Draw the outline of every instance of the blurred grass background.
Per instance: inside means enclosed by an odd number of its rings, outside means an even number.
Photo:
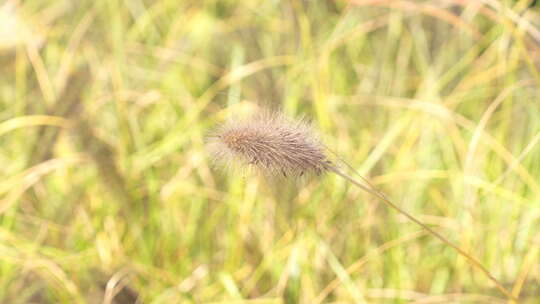
[[[320,131],[326,144],[402,206],[477,258],[523,303],[540,303],[540,147],[540,16],[537,8],[526,9],[529,1],[403,0],[305,1],[173,0],[3,0],[0,11],[0,303],[394,303],[508,303],[494,285],[455,252],[379,202],[332,175],[299,183],[279,183],[215,170],[204,149],[204,138],[214,126],[256,105],[281,109],[293,117],[307,116]]]

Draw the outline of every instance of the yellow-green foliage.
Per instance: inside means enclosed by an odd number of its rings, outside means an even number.
[[[372,197],[331,174],[299,181],[267,180],[243,172],[215,170],[205,148],[205,136],[220,123],[236,117],[258,105],[281,110],[293,117],[307,117],[320,132],[326,145],[374,183],[394,201],[478,259],[509,290],[525,303],[536,303],[540,297],[539,249],[540,245],[540,18],[537,8],[525,10],[528,1],[395,1],[143,0],[3,0],[0,9],[0,303],[154,303],[507,303],[507,299],[488,278],[457,253]]]

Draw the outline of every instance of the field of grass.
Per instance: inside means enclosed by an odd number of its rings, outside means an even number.
[[[2,0],[0,10],[0,303],[276,303],[540,303],[540,9],[525,10],[528,1],[406,0],[290,1],[224,0]],[[329,174],[295,181],[264,179],[254,175],[217,169],[205,149],[206,136],[219,124],[247,113],[258,106],[280,110],[293,117],[304,117],[311,121],[329,148],[388,195],[393,201],[476,258],[518,301],[512,301],[484,274],[452,249],[372,196]]]

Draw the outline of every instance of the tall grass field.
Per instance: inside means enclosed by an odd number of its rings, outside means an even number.
[[[0,0],[0,303],[93,303],[116,304],[145,303],[265,304],[380,303],[526,303],[540,303],[540,4],[525,0]],[[382,196],[372,195],[321,166],[315,174],[264,174],[236,168],[230,159],[216,159],[208,150],[209,138],[225,123],[234,123],[263,108],[311,125],[338,170],[361,181],[363,176]],[[381,197],[386,198],[425,226],[389,207]]]

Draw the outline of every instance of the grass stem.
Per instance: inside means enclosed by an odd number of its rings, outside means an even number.
[[[449,240],[425,224],[403,209],[391,201],[381,192],[377,190],[371,185],[372,189],[362,184],[352,177],[338,169],[332,166],[329,170],[377,198],[409,219],[420,226],[433,236],[437,238],[445,244],[451,247],[470,262],[475,267],[486,275],[496,286],[504,294],[513,301],[517,301],[514,295],[497,280],[479,261],[468,253],[463,249],[449,241]]]

